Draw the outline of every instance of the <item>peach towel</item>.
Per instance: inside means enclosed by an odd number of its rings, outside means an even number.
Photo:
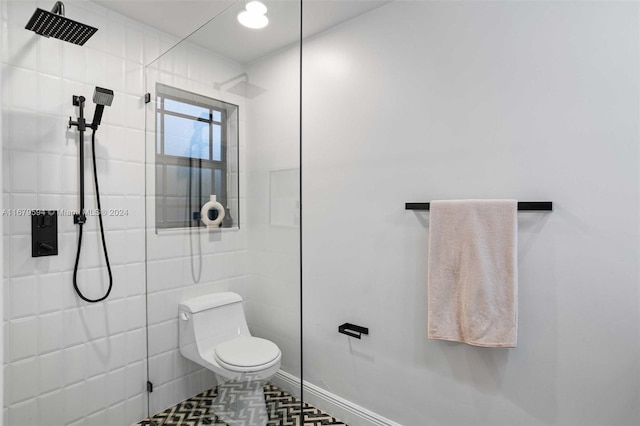
[[[513,200],[448,200],[431,202],[430,211],[428,270],[428,338],[460,342],[476,346],[491,347],[517,347],[517,202]]]

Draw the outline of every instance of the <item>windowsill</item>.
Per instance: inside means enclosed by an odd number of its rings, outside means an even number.
[[[198,234],[208,234],[213,232],[218,233],[237,232],[241,229],[238,225],[230,228],[219,228],[211,230],[203,227],[203,228],[188,227],[180,228],[155,228],[155,234],[159,236],[166,235],[185,235],[189,234],[193,231]]]

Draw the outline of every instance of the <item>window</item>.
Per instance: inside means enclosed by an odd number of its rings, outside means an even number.
[[[156,228],[177,228],[201,226],[200,215],[201,206],[210,200],[210,195],[215,194],[218,200],[225,208],[225,217],[220,227],[230,228],[237,225],[238,219],[238,198],[237,189],[238,169],[238,106],[157,83],[156,88],[157,99],[156,108],[156,126],[157,131],[156,156]],[[217,212],[210,212],[212,214],[217,216]]]

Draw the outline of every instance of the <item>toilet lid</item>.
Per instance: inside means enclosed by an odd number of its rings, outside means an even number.
[[[280,355],[280,351],[277,345],[270,341],[265,339],[254,337],[240,337],[218,344],[214,350],[216,358],[227,364],[239,367],[248,367],[257,366],[269,363],[275,359]]]

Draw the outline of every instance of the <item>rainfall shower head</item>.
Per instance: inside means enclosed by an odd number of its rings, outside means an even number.
[[[97,130],[97,128],[100,124],[104,109],[104,106],[111,106],[114,96],[113,90],[103,88],[99,87],[96,87],[94,92],[93,99],[94,103],[96,103],[96,107],[91,125],[91,129]]]
[[[51,12],[38,8],[36,10],[27,24],[25,28],[45,37],[52,37],[82,46],[98,29],[94,27],[69,19],[64,16],[64,4],[58,0],[55,4]]]

